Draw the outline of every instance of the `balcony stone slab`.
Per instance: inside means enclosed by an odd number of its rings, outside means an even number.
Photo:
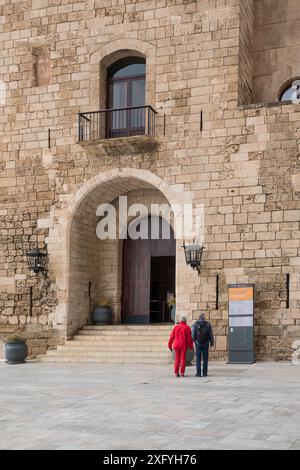
[[[107,156],[120,156],[125,155],[144,154],[155,153],[159,144],[157,138],[147,135],[140,135],[136,136],[133,136],[105,139],[85,141],[78,142],[81,146],[94,153],[95,154]]]

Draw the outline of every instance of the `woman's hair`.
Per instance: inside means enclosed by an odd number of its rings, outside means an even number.
[[[187,319],[185,315],[181,315],[180,317],[180,321],[185,322],[186,324]]]

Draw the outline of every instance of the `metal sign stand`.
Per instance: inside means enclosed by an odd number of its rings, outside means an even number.
[[[255,362],[254,351],[254,297],[254,284],[238,284],[236,285],[229,285],[229,330],[228,337],[229,353],[228,364],[252,364]]]

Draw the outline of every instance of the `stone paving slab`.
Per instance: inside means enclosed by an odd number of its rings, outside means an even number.
[[[300,402],[299,398],[300,378],[300,366],[294,366],[289,363],[259,363],[252,365],[228,365],[220,362],[210,364],[209,378],[194,378],[194,367],[189,367],[185,379],[172,377],[171,367],[167,365],[117,364],[60,364],[31,362],[19,365],[0,364],[0,449],[130,449],[281,449],[300,449]]]

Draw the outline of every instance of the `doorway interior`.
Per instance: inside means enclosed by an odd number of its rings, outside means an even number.
[[[150,323],[171,323],[171,309],[168,304],[168,300],[172,297],[175,297],[175,256],[161,256],[157,257],[151,257],[150,288]]]
[[[126,238],[123,243],[122,307],[121,314],[122,323],[130,324],[169,323],[171,318],[171,308],[168,307],[168,299],[175,296],[175,272],[176,244],[172,227],[164,220],[160,218],[157,224],[160,228],[160,235],[158,238],[136,239]],[[162,235],[164,232],[163,227],[168,227],[170,234],[169,238],[164,239]],[[155,218],[149,219],[148,223],[149,233],[151,235],[151,224]]]

